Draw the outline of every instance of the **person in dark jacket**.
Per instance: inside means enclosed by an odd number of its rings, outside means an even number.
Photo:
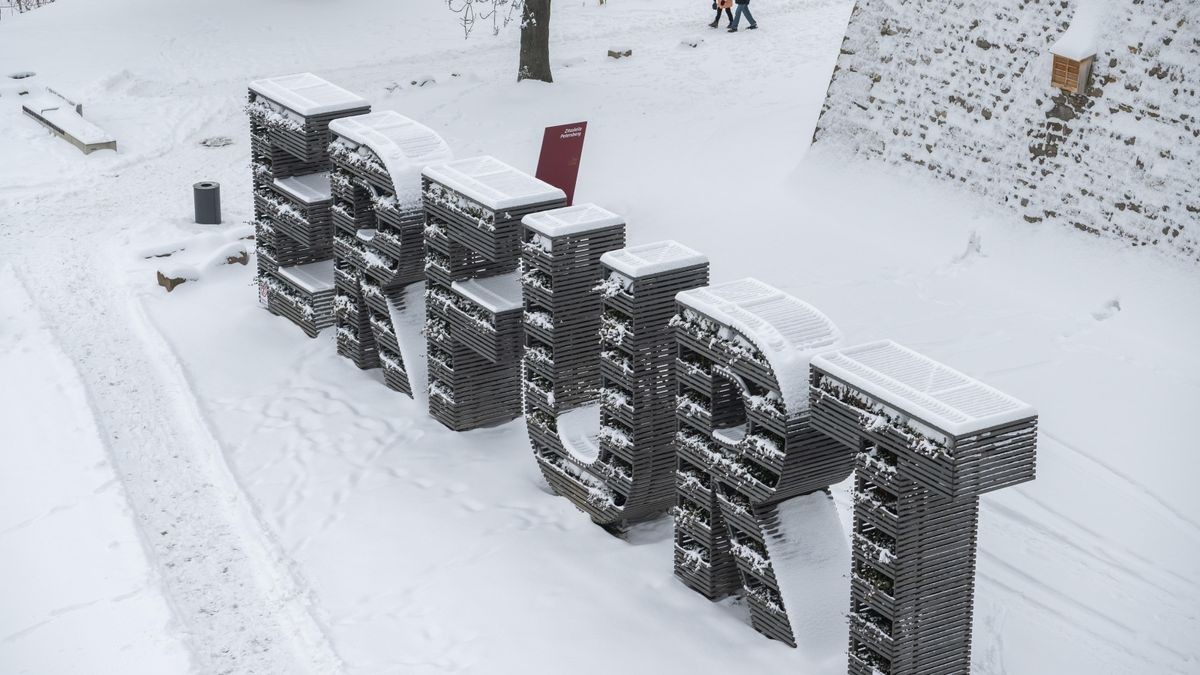
[[[731,8],[733,3],[732,0],[714,0],[711,7],[716,11],[716,15],[713,21],[708,25],[713,28],[717,28],[721,17],[722,8],[728,20],[729,25],[733,25],[733,16]]]
[[[728,29],[728,32],[736,32],[743,14],[749,23],[748,29],[752,30],[757,28],[757,24],[748,8],[749,0],[735,0],[737,6],[734,17]]]

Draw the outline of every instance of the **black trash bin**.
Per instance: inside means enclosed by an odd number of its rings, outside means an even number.
[[[221,224],[220,196],[220,188],[219,183],[212,181],[203,181],[193,184],[195,223],[200,224]]]

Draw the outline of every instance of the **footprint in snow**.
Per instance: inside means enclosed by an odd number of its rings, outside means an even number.
[[[1112,298],[1104,303],[1097,309],[1090,312],[1090,316],[1095,323],[1090,323],[1081,318],[1074,321],[1075,327],[1065,331],[1061,335],[1060,340],[1070,340],[1089,333],[1096,329],[1096,323],[1108,320],[1120,312],[1122,308],[1118,298]]]
[[[964,262],[976,257],[986,257],[982,249],[982,242],[981,235],[976,231],[972,231],[969,236],[969,240],[965,249],[962,253],[954,257],[952,262],[957,263]]]
[[[1091,312],[1092,317],[1097,321],[1104,321],[1114,316],[1122,310],[1119,299],[1113,298],[1104,303],[1100,308]]]

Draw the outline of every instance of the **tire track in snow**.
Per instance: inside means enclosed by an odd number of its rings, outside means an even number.
[[[1172,505],[1156,495],[1151,489],[1117,468],[1080,450],[1060,437],[1042,428],[1038,430],[1040,435],[1050,439],[1086,462],[1100,468],[1133,488],[1136,497],[1152,504],[1182,525],[1191,529],[1196,533],[1200,533],[1200,521],[1191,518],[1177,509]]]
[[[1114,621],[1105,615],[1084,609],[1085,614],[1099,619],[1099,623],[1110,628],[1108,633],[1080,623],[1079,617],[1068,610],[1040,599],[1048,595],[1063,596],[1035,579],[1018,571],[1020,584],[1009,584],[992,574],[980,574],[979,578],[1013,598],[1037,607],[1047,615],[1056,619],[1063,625],[1077,628],[1090,639],[1089,649],[1116,651],[1140,662],[1145,666],[1141,673],[1162,673],[1159,669],[1165,665],[1161,660],[1148,658],[1144,652],[1136,652],[1125,647],[1133,636],[1144,636],[1145,634]],[[1169,647],[1164,648],[1177,658],[1178,663],[1170,665],[1171,672],[1180,675],[1195,675],[1189,665],[1195,662],[1195,655],[1183,654]],[[982,551],[980,557],[998,561],[1006,569],[1017,570]],[[1037,596],[1031,595],[1026,590],[1030,587],[1036,587],[1046,592]],[[1163,647],[1158,641],[1152,641],[1156,646]],[[1002,669],[997,672],[1007,672]]]
[[[1044,541],[1054,541],[1058,545],[1052,550],[1069,554],[1070,558],[1102,563],[1109,569],[1108,576],[1114,580],[1144,586],[1146,591],[1158,593],[1165,602],[1175,598],[1177,586],[1173,587],[1171,583],[1190,583],[1188,580],[1168,570],[1156,568],[1153,562],[1136,554],[1132,549],[1122,547],[1119,542],[1094,533],[1087,526],[1041,504],[1026,495],[1021,495],[1033,504],[1030,512],[1004,505],[995,500],[983,502],[983,508],[1014,524],[1028,535],[1032,534]],[[1172,577],[1172,581],[1162,581],[1146,578],[1146,572],[1156,576],[1162,574]],[[1045,518],[1057,519],[1059,527],[1052,527],[1045,523]],[[1086,534],[1086,543],[1073,535],[1065,536],[1067,532]]]
[[[1090,525],[1056,510],[1046,503],[1021,490],[1013,492],[1033,505],[1032,510],[1058,520],[1064,526],[1056,529],[1043,525],[1043,521],[1026,512],[999,504],[995,501],[987,502],[987,508],[998,510],[1001,515],[1018,522],[1024,527],[1060,541],[1066,546],[1086,556],[1095,556],[1127,575],[1132,580],[1143,581],[1167,596],[1174,596],[1179,584],[1191,584],[1193,580],[1169,569],[1163,568],[1155,561],[1141,554],[1134,548],[1122,545],[1120,541],[1095,530]],[[1076,531],[1086,534],[1091,544],[1090,548],[1073,539],[1060,539],[1061,532]],[[1148,574],[1170,578],[1154,581],[1144,578]]]
[[[110,262],[119,257],[82,214],[60,211],[54,213],[57,226],[78,224],[76,246],[57,247],[54,237],[22,237],[23,253],[33,264],[14,259],[14,268],[67,355],[76,364],[106,448],[121,479],[148,555],[158,566],[165,592],[201,672],[337,673],[343,665],[310,610],[306,588],[290,574],[292,565],[259,521],[224,460],[222,450],[208,428],[174,353],[145,317],[136,295],[111,290],[121,285]],[[33,234],[39,223],[25,223]]]
[[[1065,625],[1080,629],[1099,643],[1119,646],[1131,636],[1141,636],[1144,640],[1174,658],[1177,663],[1172,665],[1174,672],[1188,673],[1187,664],[1194,663],[1195,655],[1182,652],[1137,627],[1089,606],[1041,580],[1032,574],[982,549],[978,556],[988,561],[988,566],[999,568],[1013,578],[1019,580],[1019,584],[1010,584],[994,573],[979,573],[979,578],[985,580],[1021,600],[1038,607],[1047,613],[1057,618]],[[1160,658],[1151,659],[1144,653],[1127,652],[1145,662],[1148,671],[1166,665]],[[1037,594],[1028,593],[1029,589],[1037,589]]]
[[[996,571],[979,571],[978,578],[992,583],[1022,601],[1035,606],[1057,617],[1065,625],[1074,627],[1103,642],[1117,644],[1124,638],[1133,635],[1146,635],[1148,631],[1126,620],[1124,616],[1114,615],[1086,602],[1087,598],[1078,598],[1028,571],[1027,567],[1015,564],[983,547],[979,551],[980,560],[987,560],[986,566]],[[1156,593],[1129,590],[1130,586],[1142,586],[1143,582],[1132,571],[1118,579],[1109,574],[1105,575],[1115,588],[1119,588],[1147,604],[1157,604],[1167,610],[1174,604],[1181,604],[1177,611],[1180,617],[1186,617],[1189,604],[1185,598],[1177,598],[1165,589],[1154,588]],[[1179,672],[1184,672],[1183,665],[1194,659],[1194,655],[1181,652],[1159,636],[1146,638],[1147,642],[1179,663]],[[1047,547],[1050,551],[1060,552],[1063,544],[1069,550],[1084,551],[1062,533],[1045,530],[1046,537],[1038,540],[1061,545]],[[1059,560],[1056,565],[1088,570],[1097,559],[1084,553],[1078,556],[1069,556],[1066,561]],[[1152,661],[1141,654],[1148,666],[1161,664],[1161,657]],[[1015,581],[1010,584],[1005,578]],[[1110,594],[1101,594],[1106,599]]]
[[[1036,496],[1039,483],[1022,486],[1004,497],[983,500],[984,519],[1000,527],[993,545],[984,542],[979,551],[980,563],[979,579],[1014,598],[1054,617],[1070,632],[1076,632],[1094,648],[1119,650],[1125,658],[1139,660],[1147,673],[1167,668],[1173,673],[1190,673],[1198,657],[1186,648],[1190,626],[1194,626],[1195,585],[1187,578],[1144,555],[1118,536],[1097,531],[1104,523],[1087,521],[1056,508]],[[1143,487],[1124,474],[1072,447],[1069,453],[1059,451],[1066,444],[1042,428],[1041,452],[1064,466],[1054,466],[1051,474],[1078,475],[1091,471],[1112,481],[1117,490],[1103,495],[1105,499],[1129,503],[1146,522],[1153,522],[1165,515],[1161,499],[1141,500]],[[999,546],[1005,537],[1024,546],[1024,554],[1035,560],[1015,561],[1013,545]],[[1059,583],[1072,577],[1101,582],[1081,587],[1060,587]],[[1046,578],[1029,570],[1055,570]],[[1131,644],[1143,645],[1137,652],[1127,647]],[[1178,536],[1189,537],[1192,533],[1185,528]],[[1180,594],[1182,588],[1193,592]]]

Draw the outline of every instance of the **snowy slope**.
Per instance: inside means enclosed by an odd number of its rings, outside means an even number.
[[[197,548],[236,539],[258,553],[239,563],[247,576],[236,586],[164,546],[146,547],[199,669],[241,620],[280,647],[263,659],[309,661],[353,673],[516,672],[741,672],[840,673],[845,667],[758,637],[737,603],[710,604],[672,579],[669,522],[659,520],[618,541],[545,492],[520,424],[464,434],[448,433],[413,403],[337,356],[329,332],[314,340],[257,307],[251,267],[218,266],[167,295],[153,281],[160,260],[136,256],[151,242],[182,240],[202,229],[189,223],[191,182],[220,180],[228,225],[250,215],[244,88],[250,79],[307,69],[435,128],[461,158],[483,152],[532,170],[543,125],[588,119],[590,132],[577,194],[628,218],[631,244],[673,237],[711,257],[715,282],[753,275],[811,302],[835,320],[849,343],[892,337],[1038,406],[1042,432],[1038,481],[983,499],[974,661],[978,673],[1190,673],[1198,668],[1195,562],[1200,550],[1200,502],[1188,479],[1198,463],[1189,415],[1200,396],[1200,275],[1185,263],[1030,225],[936,186],[884,175],[880,169],[807,152],[851,5],[841,0],[762,3],[759,31],[729,35],[704,28],[710,12],[692,0],[560,4],[553,19],[556,84],[515,83],[515,32],[464,41],[440,0],[397,3],[375,0],[310,5],[278,0],[205,3],[60,0],[0,26],[0,71],[36,70],[40,79],[79,92],[89,116],[117,137],[122,152],[82,156],[0,102],[0,260],[14,265],[86,387],[111,451],[146,539],[161,529],[154,499],[180,493],[128,478],[121,462],[174,481],[188,476],[165,448],[198,463],[217,503],[170,516]],[[207,575],[217,597],[230,588],[252,609],[210,614],[188,582]],[[845,564],[815,561],[809,579],[849,572]],[[234,138],[231,146],[205,149],[198,141],[217,134]],[[634,49],[634,57],[613,62],[602,54],[616,45]],[[846,520],[846,486],[834,491]],[[13,647],[0,640],[0,663]]]
[[[857,0],[815,137],[819,145],[839,146],[858,156],[892,163],[894,172],[932,176],[970,189],[1028,220],[1120,239],[1133,246],[1152,246],[1196,262],[1200,257],[1200,127],[1194,114],[1200,99],[1194,66],[1200,62],[1200,5],[1191,0],[1147,0],[1141,3],[1112,0],[963,0],[954,4]],[[1050,86],[1053,48],[1063,55],[1096,56],[1086,95],[1070,95]]]

